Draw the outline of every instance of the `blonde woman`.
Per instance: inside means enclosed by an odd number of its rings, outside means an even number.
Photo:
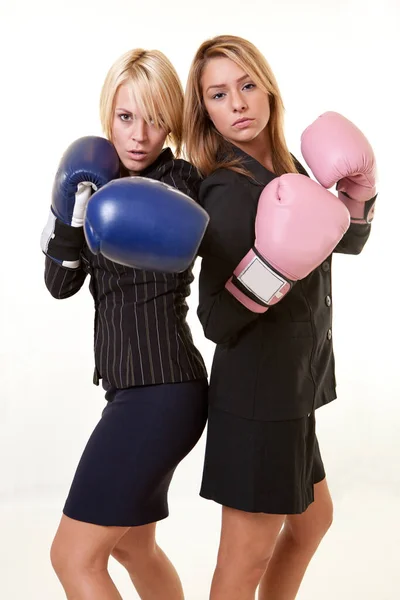
[[[200,187],[199,200],[211,217],[201,248],[202,262],[200,278],[198,314],[206,336],[216,344],[209,389],[209,420],[201,495],[222,505],[222,527],[218,559],[211,590],[211,600],[252,600],[259,585],[259,600],[294,600],[311,558],[332,522],[332,502],[315,433],[315,410],[336,398],[332,336],[331,251],[358,254],[369,237],[375,192],[375,163],[372,149],[361,132],[337,112],[324,114],[303,133],[302,151],[320,183],[311,180],[286,146],[283,128],[283,103],[274,75],[262,54],[248,41],[228,34],[204,42],[196,53],[188,76],[184,115],[184,136],[189,158],[205,178]],[[338,183],[339,198],[327,189]]]
[[[190,268],[180,273],[151,272],[127,267],[90,252],[83,235],[82,216],[90,194],[90,181],[99,186],[121,175],[139,176],[167,183],[195,199],[199,182],[195,169],[187,162],[176,157],[181,153],[183,93],[177,73],[167,58],[160,51],[137,49],[124,54],[111,68],[105,80],[100,101],[101,122],[107,138],[80,138],[66,154],[60,168],[75,196],[71,225],[63,223],[52,212],[53,235],[47,236],[45,280],[50,293],[57,298],[67,298],[77,293],[88,274],[95,305],[95,384],[101,379],[108,403],[87,444],[77,469],[51,550],[52,563],[69,599],[90,600],[115,600],[121,598],[106,569],[111,555],[125,566],[141,599],[181,600],[184,596],[178,573],[155,541],[156,523],[168,516],[167,493],[175,468],[196,444],[204,429],[207,415],[207,373],[201,356],[194,345],[186,320],[187,300],[193,276]],[[169,142],[174,146],[175,154],[165,145]],[[81,179],[90,179],[88,186]]]

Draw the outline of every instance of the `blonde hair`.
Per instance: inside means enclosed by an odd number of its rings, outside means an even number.
[[[156,126],[164,129],[168,132],[167,141],[174,146],[175,154],[179,157],[182,147],[183,88],[176,70],[168,59],[160,50],[146,50],[139,48],[127,52],[117,59],[108,72],[103,85],[100,98],[100,117],[102,127],[107,138],[111,140],[114,115],[116,94],[122,84],[130,83],[130,92],[146,122],[153,121]]]
[[[230,146],[217,130],[209,118],[204,105],[201,80],[204,69],[209,60],[216,57],[224,57],[233,61],[249,75],[257,86],[269,95],[270,113],[268,128],[270,138],[274,171],[278,175],[289,172],[297,172],[294,161],[287,147],[284,135],[284,106],[276,80],[270,67],[265,58],[257,48],[250,42],[240,37],[228,35],[222,35],[206,41],[198,49],[192,63],[188,77],[185,96],[184,115],[184,139],[188,158],[199,170],[205,177],[220,167],[224,167],[248,175],[250,174],[244,167],[241,160],[235,157],[230,150]]]

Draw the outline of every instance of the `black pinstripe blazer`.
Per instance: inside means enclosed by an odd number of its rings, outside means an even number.
[[[101,377],[117,388],[123,388],[140,385],[180,382],[200,379],[207,376],[203,359],[193,343],[191,333],[186,321],[187,307],[186,298],[190,293],[190,285],[193,280],[192,270],[174,274],[145,271],[126,267],[94,254],[84,245],[81,252],[81,266],[74,270],[61,267],[47,256],[45,266],[45,282],[48,289],[55,298],[67,298],[75,294],[82,286],[87,275],[90,275],[90,290],[94,299],[95,311],[94,334],[95,368],[94,381],[97,385]],[[184,160],[174,158],[172,151],[168,148],[163,151],[155,162],[140,175],[170,184],[196,200],[200,179],[194,167]]]

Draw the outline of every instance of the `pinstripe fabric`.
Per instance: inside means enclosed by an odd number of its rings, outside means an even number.
[[[90,277],[89,288],[94,299],[95,308],[94,341],[96,376],[102,377],[118,388],[152,384],[189,381],[206,377],[207,373],[202,357],[194,345],[189,327],[186,322],[187,307],[186,298],[190,293],[190,285],[193,280],[192,270],[174,274],[145,271],[125,267],[100,256],[93,255],[85,245],[81,253],[81,267],[75,270],[64,269],[46,256],[45,273],[45,284],[55,298],[66,298],[76,293],[82,286],[88,273]],[[195,199],[200,181],[194,168],[184,160],[174,159],[171,149],[165,149],[155,163],[140,174],[173,186]]]

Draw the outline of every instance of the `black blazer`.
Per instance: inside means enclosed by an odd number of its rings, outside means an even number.
[[[212,367],[209,393],[211,405],[244,418],[260,420],[283,420],[300,418],[336,398],[332,326],[331,255],[308,276],[295,284],[290,292],[277,304],[261,315],[249,311],[223,287],[238,264],[254,244],[254,229],[258,200],[263,188],[276,176],[251,157],[234,146],[233,152],[242,158],[255,180],[227,169],[219,169],[202,182],[199,195],[200,203],[210,215],[210,222],[200,249],[202,261],[199,283],[199,303],[198,314],[206,336],[217,344]],[[360,254],[370,234],[370,224],[352,224],[334,251],[349,254]],[[300,172],[307,175],[303,167],[297,163]]]
[[[206,369],[201,355],[195,346],[186,319],[188,309],[186,298],[190,293],[190,285],[194,279],[191,268],[181,273],[164,273],[140,270],[126,267],[90,252],[81,233],[81,266],[74,270],[61,267],[47,256],[45,266],[45,282],[48,289],[55,298],[67,298],[78,292],[88,275],[95,308],[94,335],[95,366],[94,383],[98,384],[101,377],[117,388],[126,388],[132,386],[190,381],[207,377]],[[140,174],[145,177],[168,183],[196,200],[200,179],[194,167],[184,160],[175,158],[168,147],[160,155],[154,163]],[[76,235],[76,229],[64,225],[64,236],[69,228],[72,235]],[[57,250],[59,254],[65,251],[63,247]]]

